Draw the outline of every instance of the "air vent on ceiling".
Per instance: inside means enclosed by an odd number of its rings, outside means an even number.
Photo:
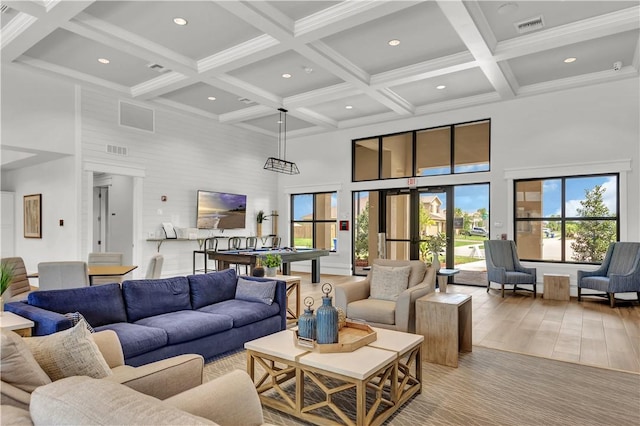
[[[256,104],[255,102],[249,99],[244,97],[241,97],[237,100],[245,104],[249,105]]]
[[[119,146],[108,144],[106,146],[106,152],[110,154],[124,156],[128,156],[128,148],[123,146]]]
[[[159,64],[153,63],[147,64],[148,65],[146,66],[152,70],[157,71],[157,72],[162,74],[165,73],[172,71],[171,70]]]
[[[536,17],[525,20],[514,24],[515,27],[518,33],[522,34],[538,30],[545,26],[543,16],[541,15]]]
[[[10,9],[6,4],[0,4],[0,13],[8,13]]]

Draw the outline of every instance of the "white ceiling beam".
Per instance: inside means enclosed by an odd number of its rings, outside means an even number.
[[[2,41],[2,62],[9,62],[13,61],[55,30],[90,5],[94,1],[66,1],[57,3],[48,9],[43,15],[38,7],[38,19],[34,20],[27,17],[22,17],[19,23],[20,28],[11,28],[11,32],[18,31],[19,37],[15,36],[10,37],[8,42]],[[4,37],[4,28],[2,34]]]
[[[441,10],[468,49],[474,57],[487,78],[503,99],[510,99],[515,97],[515,92],[511,84],[494,59],[493,54],[487,43],[482,36],[479,30],[465,6],[462,0],[438,0],[437,2]]]

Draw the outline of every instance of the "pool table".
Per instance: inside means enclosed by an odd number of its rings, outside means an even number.
[[[290,262],[311,260],[311,277],[313,283],[320,283],[320,257],[329,255],[329,250],[321,249],[264,249],[252,250],[248,250],[229,250],[213,252],[208,252],[209,259],[218,261],[218,270],[227,269],[232,264],[236,264],[249,265],[251,274],[256,265],[258,258],[262,258],[268,254],[279,254],[282,259],[282,270],[284,275],[290,275]]]

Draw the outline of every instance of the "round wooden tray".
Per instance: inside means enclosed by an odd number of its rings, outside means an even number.
[[[294,335],[294,342],[297,347],[321,353],[344,352],[351,352],[370,343],[374,342],[377,338],[377,334],[371,327],[366,324],[351,321],[347,321],[345,326],[339,330],[338,343],[328,344],[319,344],[314,340],[307,339],[299,337],[296,329]]]

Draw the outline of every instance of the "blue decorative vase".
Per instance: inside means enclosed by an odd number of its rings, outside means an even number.
[[[316,338],[316,318],[311,307],[313,305],[314,301],[312,297],[305,297],[304,303],[306,307],[303,313],[298,320],[298,336],[306,339],[315,340]]]
[[[332,298],[329,294],[332,288],[329,283],[325,283],[322,288],[323,293],[325,294],[322,298],[322,305],[317,310],[317,322],[316,339],[318,344],[327,344],[338,343],[338,311],[332,304]]]

